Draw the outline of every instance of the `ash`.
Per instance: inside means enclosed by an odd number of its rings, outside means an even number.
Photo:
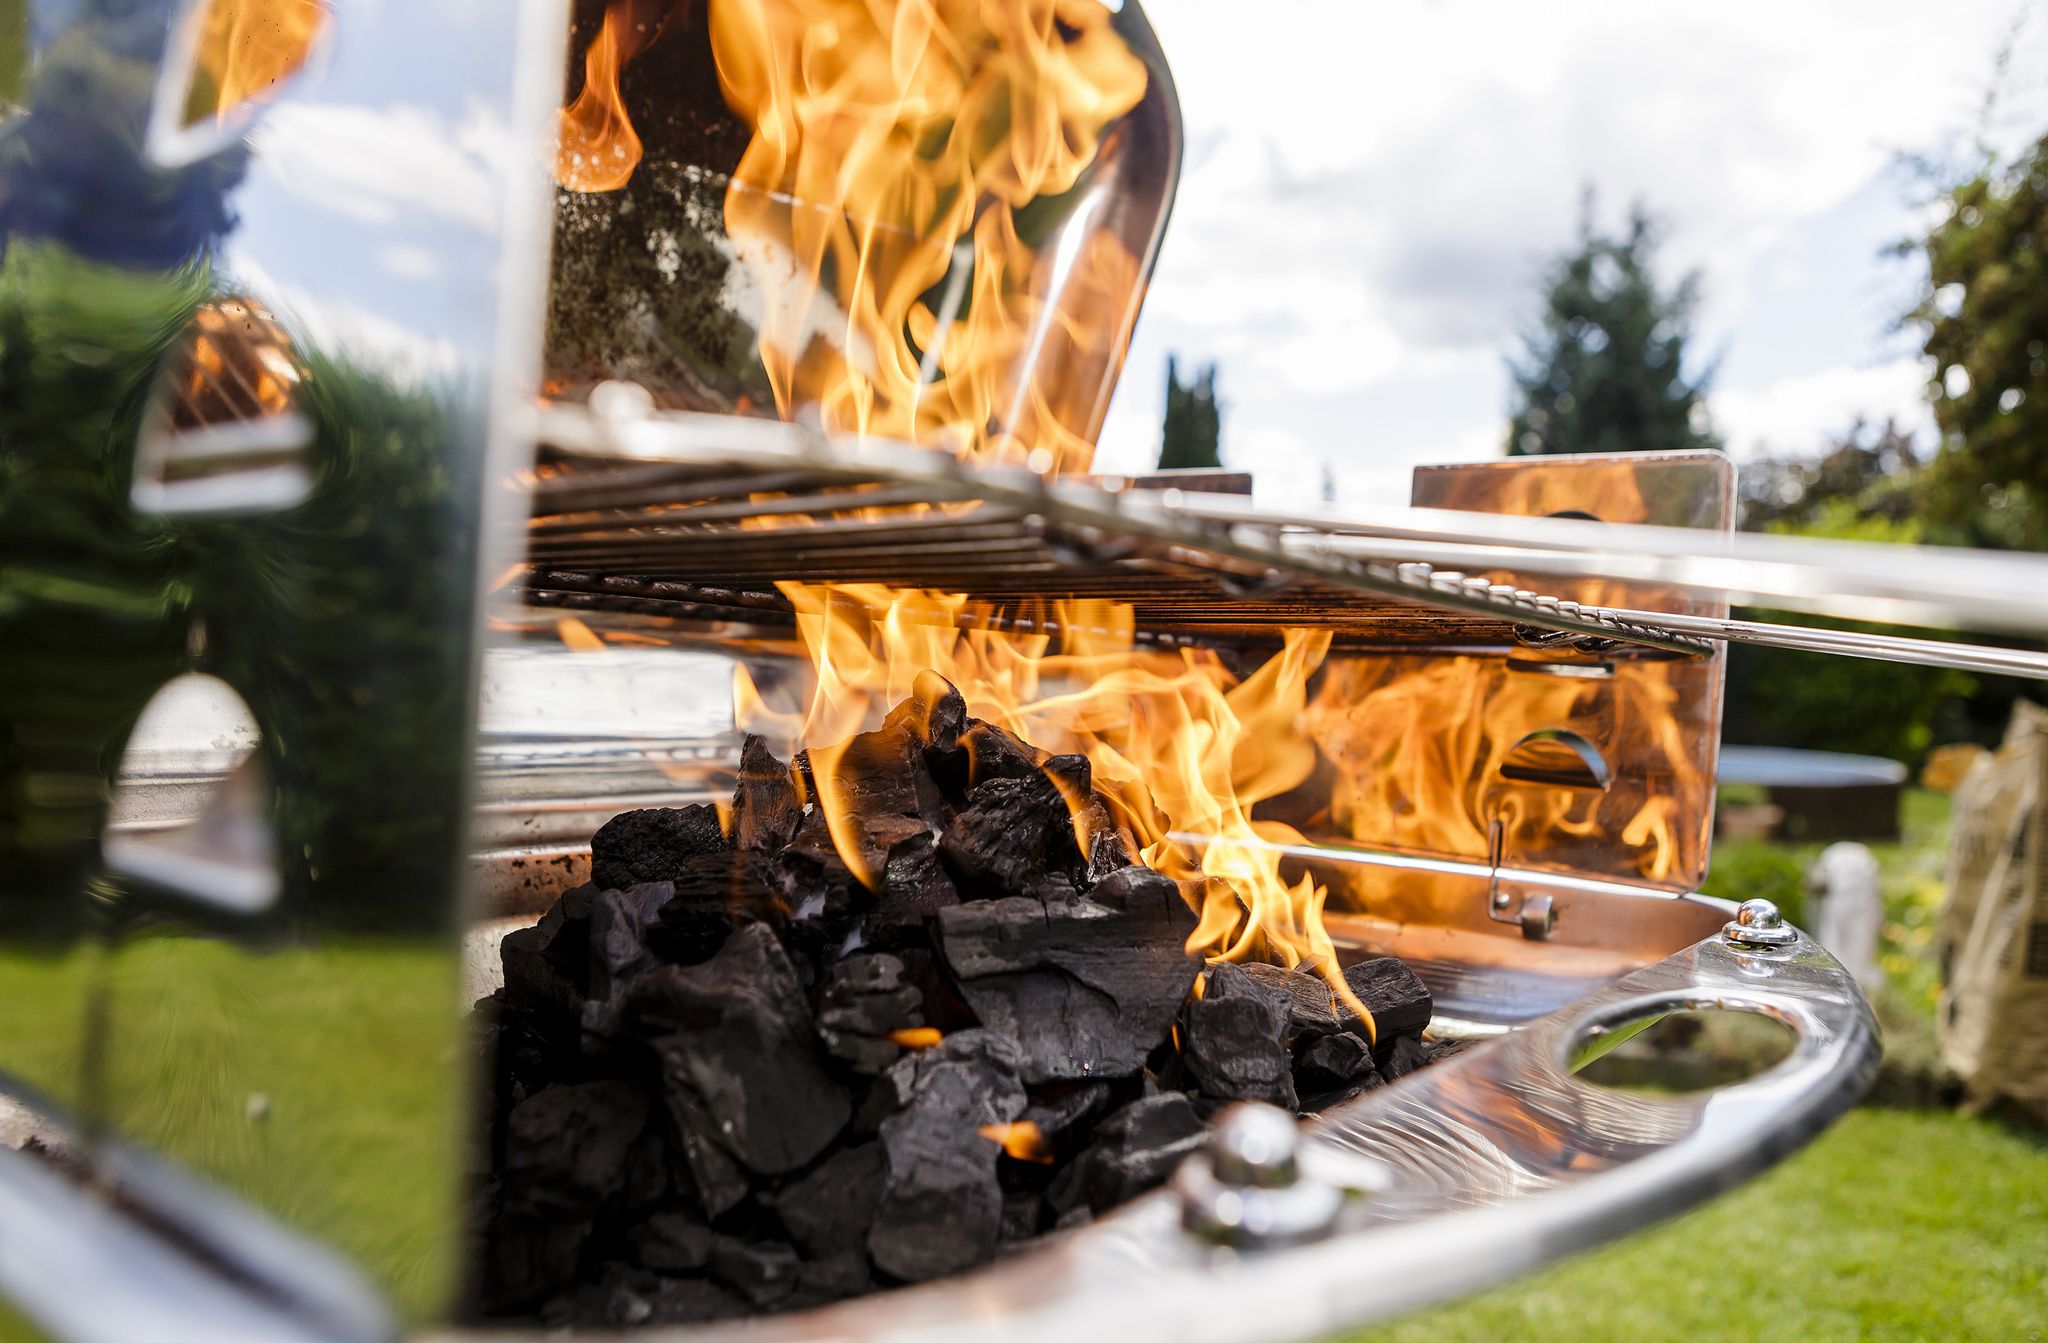
[[[1428,1061],[1429,994],[1401,962],[1386,957],[1347,968],[1346,981],[1377,1018],[1378,1044],[1316,975],[1260,964],[1204,966],[1183,947],[1197,919],[1178,882],[1139,863],[1079,756],[1048,756],[996,726],[970,718],[954,687],[928,672],[879,729],[849,742],[840,769],[864,883],[834,846],[802,753],[787,767],[756,738],[746,741],[728,828],[710,806],[623,813],[594,835],[591,882],[565,892],[536,925],[503,938],[504,987],[476,1005],[491,1094],[473,1191],[470,1309],[476,1317],[608,1325],[711,1320],[798,1309],[970,1269],[1021,1242],[1076,1225],[1164,1182],[1223,1104],[1249,1098],[1309,1112],[1357,1095]],[[1082,853],[1067,798],[1079,799],[1090,847]]]

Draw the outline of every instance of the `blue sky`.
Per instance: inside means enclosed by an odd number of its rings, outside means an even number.
[[[1636,198],[1667,220],[1666,277],[1703,272],[1694,356],[1720,362],[1709,409],[1736,455],[1807,450],[1863,413],[1926,425],[1920,365],[1893,320],[1915,291],[1912,266],[1883,256],[1887,244],[1925,226],[1924,193],[1897,164],[1899,153],[1956,144],[1974,131],[2002,44],[2014,50],[1990,135],[2013,148],[2048,128],[2048,9],[2037,1],[1731,0],[1710,7],[1651,0],[1586,0],[1562,7],[1482,0],[1390,4],[1335,0],[1159,0],[1148,9],[1178,82],[1189,142],[1181,193],[1097,461],[1106,469],[1141,469],[1156,451],[1166,354],[1220,363],[1226,464],[1254,470],[1263,498],[1311,500],[1328,465],[1344,499],[1400,499],[1413,464],[1497,455],[1505,432],[1507,383],[1502,360],[1531,309],[1543,261],[1573,241],[1583,186],[1596,186],[1602,224],[1616,225]]]

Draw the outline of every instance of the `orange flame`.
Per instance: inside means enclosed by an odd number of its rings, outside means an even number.
[[[635,19],[633,0],[615,0],[606,11],[601,29],[585,52],[585,84],[575,100],[558,114],[555,178],[564,189],[580,192],[606,192],[625,186],[642,157],[642,143],[626,111],[619,84],[622,69],[655,35],[659,27]]]
[[[326,0],[211,0],[200,22],[197,50],[197,78],[186,110],[188,123],[208,118],[221,122],[242,102],[267,100],[280,82],[303,66],[327,18]]]
[[[1025,463],[1041,471],[1086,468],[1105,408],[1104,377],[1075,376],[1080,366],[1112,371],[1121,361],[1140,282],[1138,260],[1108,231],[1067,216],[1095,208],[1080,186],[1113,124],[1143,98],[1149,76],[1095,0],[711,0],[708,26],[725,99],[755,132],[726,194],[726,228],[768,304],[758,348],[783,416],[815,404],[826,428],[939,444],[967,456]],[[1032,243],[1068,223],[1051,255]]]
[[[1188,949],[1215,959],[1267,959],[1320,972],[1352,1011],[1371,1019],[1342,980],[1335,947],[1321,920],[1327,890],[1309,877],[1286,883],[1274,845],[1300,841],[1292,827],[1251,817],[1255,804],[1299,785],[1315,767],[1315,749],[1301,728],[1308,680],[1328,651],[1328,632],[1287,631],[1281,650],[1247,678],[1235,675],[1210,650],[1155,651],[1138,646],[1130,607],[1101,601],[1070,601],[1008,615],[1028,618],[1029,635],[985,628],[990,611],[961,596],[857,584],[812,586],[782,583],[817,680],[804,713],[773,711],[742,666],[736,672],[735,701],[740,724],[792,744],[808,743],[818,799],[836,848],[859,880],[876,884],[863,860],[859,819],[847,802],[842,767],[848,741],[906,696],[919,672],[933,670],[958,688],[970,712],[1052,753],[1086,755],[1094,782],[1145,863],[1180,879],[1200,917]],[[1082,850],[1087,851],[1085,799],[1070,798]]]
[[[942,1041],[944,1035],[935,1027],[912,1027],[893,1030],[888,1033],[887,1038],[901,1047],[914,1050],[934,1047]]]
[[[997,1143],[1011,1158],[1042,1164],[1049,1164],[1054,1160],[1051,1148],[1037,1124],[1029,1121],[981,1125],[977,1131],[981,1136]]]

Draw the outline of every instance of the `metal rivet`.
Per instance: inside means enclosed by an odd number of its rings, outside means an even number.
[[[1755,947],[1778,947],[1792,944],[1798,940],[1798,931],[1785,922],[1777,906],[1767,899],[1754,898],[1741,903],[1734,918],[1723,927],[1723,938],[1732,944]]]

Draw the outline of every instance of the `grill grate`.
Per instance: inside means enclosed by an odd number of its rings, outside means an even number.
[[[1707,643],[1603,611],[1412,564],[1304,554],[1299,526],[1266,536],[1238,526],[1165,525],[1124,512],[1129,481],[1047,482],[1025,471],[965,467],[942,453],[900,445],[826,440],[799,426],[713,416],[654,414],[611,420],[571,406],[543,410],[539,437],[548,447],[532,487],[525,594],[535,604],[783,627],[793,618],[776,581],[870,583],[962,593],[994,605],[999,623],[1042,625],[1047,602],[1100,598],[1131,604],[1138,626],[1157,642],[1268,641],[1286,627],[1328,627],[1338,647],[1471,650],[1556,641],[1532,631],[1556,631],[1605,653],[1705,653]]]

